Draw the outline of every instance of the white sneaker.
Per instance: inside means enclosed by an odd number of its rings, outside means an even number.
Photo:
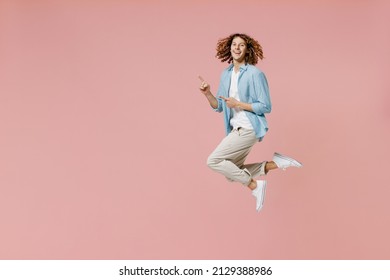
[[[294,159],[283,155],[275,152],[274,155],[273,160],[280,169],[281,167],[284,171],[287,167],[291,167],[291,166],[300,168],[300,167],[304,166],[301,163]]]
[[[266,181],[262,180],[257,180],[257,185],[256,189],[252,190],[252,195],[255,196],[256,200],[256,209],[258,213],[262,208],[264,203],[266,187]]]

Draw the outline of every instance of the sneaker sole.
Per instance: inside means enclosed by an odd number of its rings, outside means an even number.
[[[299,168],[303,166],[303,164],[292,158],[290,158],[286,156],[282,155],[278,153],[273,154],[275,155],[275,156],[288,161],[292,163],[294,166]]]
[[[259,213],[262,208],[264,204],[265,197],[266,191],[267,182],[265,181],[264,185],[262,189],[262,196],[261,205],[257,210],[256,208],[257,213],[258,211]]]

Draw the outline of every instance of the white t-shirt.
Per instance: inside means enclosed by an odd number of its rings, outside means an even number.
[[[233,128],[243,127],[241,128],[253,129],[253,127],[244,110],[237,108],[231,108],[232,116],[230,120],[230,124]],[[236,73],[234,69],[232,69],[231,83],[230,86],[229,93],[229,97],[232,97],[239,101],[240,101],[238,93],[238,79],[240,72]]]

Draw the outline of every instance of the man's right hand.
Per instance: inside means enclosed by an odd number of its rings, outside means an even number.
[[[211,94],[210,89],[210,85],[200,76],[197,77],[200,79],[201,83],[200,88],[199,88],[201,92],[205,95]]]

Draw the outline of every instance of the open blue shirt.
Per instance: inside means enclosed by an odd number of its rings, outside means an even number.
[[[245,111],[245,112],[253,127],[257,138],[261,141],[268,130],[268,125],[264,113],[271,113],[271,104],[267,80],[263,72],[251,64],[241,65],[238,80],[238,93],[241,102],[248,103],[252,105],[253,112]],[[230,64],[229,67],[224,70],[221,75],[220,82],[217,94],[218,107],[214,111],[221,112],[223,111],[226,135],[230,133],[232,129],[230,123],[231,113],[231,109],[226,106],[226,102],[218,97],[220,96],[229,97],[229,90],[233,68],[233,64]]]

